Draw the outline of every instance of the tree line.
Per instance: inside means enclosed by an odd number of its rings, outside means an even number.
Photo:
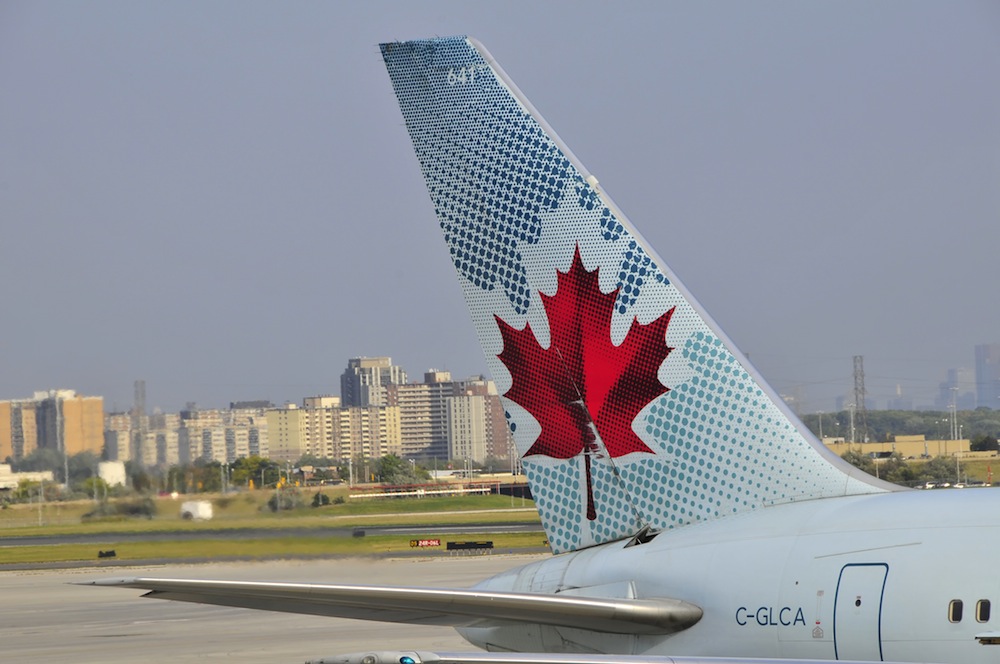
[[[377,459],[359,457],[350,462],[305,455],[294,463],[281,463],[258,456],[245,457],[228,464],[200,459],[190,463],[166,467],[147,467],[132,461],[125,461],[126,486],[109,486],[98,474],[99,456],[92,452],[84,452],[65,458],[59,450],[40,448],[19,460],[7,458],[5,462],[16,472],[53,472],[54,481],[44,486],[36,482],[22,482],[18,489],[0,499],[12,502],[35,500],[43,489],[45,501],[89,498],[100,499],[129,495],[177,492],[181,494],[213,493],[254,488],[274,489],[305,484],[306,477],[301,468],[312,468],[308,479],[312,484],[349,482],[352,471],[355,482],[391,485],[409,485],[429,482],[432,478],[431,469],[464,468],[491,471],[508,467],[507,460],[487,459],[483,464],[462,460],[438,460],[408,461],[396,455],[387,455]]]
[[[951,439],[951,411],[926,411],[870,410],[867,414],[868,441],[886,441],[893,435],[923,435],[929,440]],[[960,438],[973,440],[984,437],[1000,438],[1000,411],[983,408],[956,412],[956,419],[961,431]],[[828,413],[814,413],[801,416],[803,422],[816,436],[850,438],[850,411],[843,411]],[[855,430],[857,441],[862,442],[860,417],[855,413]]]

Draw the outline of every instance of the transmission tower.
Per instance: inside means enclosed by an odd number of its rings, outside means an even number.
[[[859,355],[853,357],[854,377],[854,398],[857,414],[859,418],[859,423],[861,435],[861,442],[868,442],[869,438],[867,419],[866,394],[863,361],[863,356]]]

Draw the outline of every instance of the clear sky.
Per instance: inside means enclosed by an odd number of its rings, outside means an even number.
[[[919,403],[929,403],[948,367],[972,367],[974,344],[1000,341],[1000,2],[374,2],[132,1],[57,2],[6,0],[0,7],[0,399],[29,397],[36,389],[65,388],[105,397],[107,409],[129,407],[135,378],[146,380],[148,406],[177,411],[188,401],[215,408],[236,400],[300,401],[306,395],[339,393],[339,376],[351,356],[391,355],[415,379],[431,366],[464,377],[486,369],[377,48],[380,41],[466,33],[480,39],[680,278],[780,392],[801,391],[806,411],[833,409],[833,398],[852,389],[852,355],[864,355],[868,392],[883,404],[898,385]]]

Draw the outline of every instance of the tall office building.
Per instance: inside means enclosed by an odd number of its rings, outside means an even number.
[[[965,368],[953,368],[947,370],[945,381],[939,383],[939,391],[933,405],[939,410],[947,410],[954,404],[958,410],[975,410],[977,400],[975,371]]]
[[[977,407],[985,407],[991,409],[1000,409],[1000,344],[984,344],[975,346],[975,362]]]
[[[348,361],[348,366],[341,377],[341,402],[343,407],[357,407],[382,406],[387,404],[386,388],[391,385],[401,385],[406,383],[406,374],[401,367],[393,365],[390,357],[376,357],[372,358],[353,358]]]

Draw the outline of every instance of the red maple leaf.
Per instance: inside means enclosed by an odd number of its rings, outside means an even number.
[[[666,344],[666,330],[674,309],[668,311],[652,322],[642,325],[634,319],[623,342],[617,347],[611,341],[611,320],[619,288],[605,294],[599,290],[599,269],[588,271],[584,268],[578,246],[568,273],[557,272],[557,290],[555,295],[540,294],[549,322],[550,346],[542,349],[528,323],[519,331],[496,316],[504,346],[498,357],[511,372],[513,384],[504,395],[529,411],[541,425],[541,433],[524,456],[543,455],[564,460],[584,454],[588,497],[587,518],[596,519],[590,469],[590,457],[600,453],[594,430],[599,434],[608,455],[613,458],[635,452],[653,453],[632,430],[632,422],[643,407],[668,390],[657,378],[658,369],[671,350]]]

